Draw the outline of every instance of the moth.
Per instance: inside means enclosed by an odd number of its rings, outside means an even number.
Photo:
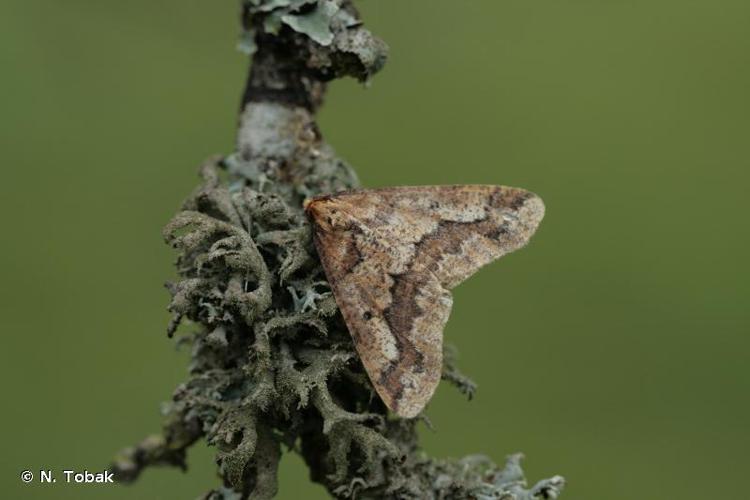
[[[487,263],[524,246],[536,230],[544,215],[544,204],[538,196],[526,190],[511,187],[479,185],[401,187],[343,192],[306,200],[305,211],[312,225],[314,242],[330,285],[364,367],[377,392],[387,406],[400,417],[413,418],[421,412],[434,393],[442,374],[443,330],[452,307],[451,289],[466,279]]]

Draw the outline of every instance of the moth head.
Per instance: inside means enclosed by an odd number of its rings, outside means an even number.
[[[331,196],[323,196],[305,200],[303,206],[306,214],[311,221],[319,229],[325,232],[329,232],[338,229],[343,229],[349,226],[349,218],[342,209],[340,201]]]

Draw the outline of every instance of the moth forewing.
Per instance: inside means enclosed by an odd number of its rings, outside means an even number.
[[[376,390],[388,407],[401,417],[410,418],[419,414],[432,396],[439,382],[442,369],[442,334],[450,312],[452,300],[449,290],[470,276],[484,265],[525,245],[536,230],[544,214],[544,205],[538,196],[522,189],[499,186],[449,186],[403,187],[345,192],[312,199],[304,204],[314,229],[314,240],[324,269],[364,367]]]

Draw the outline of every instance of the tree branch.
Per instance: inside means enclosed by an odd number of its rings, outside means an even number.
[[[316,256],[302,208],[304,198],[358,186],[356,176],[323,139],[314,117],[323,100],[328,80],[349,75],[364,82],[384,66],[387,47],[364,27],[349,0],[244,0],[241,48],[253,58],[242,100],[236,152],[224,158],[210,160],[200,170],[203,182],[164,230],[165,240],[177,250],[180,280],[169,285],[173,318],[168,331],[175,333],[184,318],[195,326],[178,340],[193,345],[189,380],[177,389],[167,410],[163,436],[153,437],[121,453],[112,465],[118,481],[133,481],[147,465],[172,465],[184,468],[185,450],[200,437],[217,447],[217,459],[223,484],[205,495],[205,499],[270,499],[277,493],[277,469],[282,446],[303,456],[313,479],[338,498],[497,498],[524,500],[557,497],[565,482],[558,475],[528,489],[515,454],[502,469],[484,457],[472,456],[456,461],[429,459],[419,449],[415,421],[391,417],[366,377]],[[470,396],[475,385],[459,372],[448,355],[443,377]]]

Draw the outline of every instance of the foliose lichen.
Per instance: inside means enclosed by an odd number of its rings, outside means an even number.
[[[365,81],[385,65],[387,48],[384,43],[375,37],[364,27],[351,1],[345,0],[243,0],[243,27],[237,49],[248,55],[254,55],[269,37],[276,37],[288,29],[303,36],[294,38],[295,50],[307,59],[308,66],[317,70],[320,76],[329,79],[344,76],[352,76]]]

